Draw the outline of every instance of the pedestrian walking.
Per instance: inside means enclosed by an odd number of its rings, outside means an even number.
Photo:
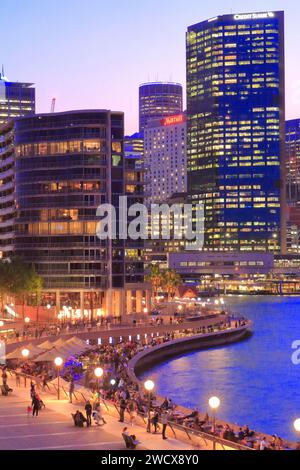
[[[92,424],[92,406],[90,402],[91,401],[87,401],[87,402],[85,406],[86,415],[87,419],[87,427],[90,427]]]
[[[101,407],[100,402],[99,402],[95,404],[95,408],[93,413],[93,417],[95,421],[97,426],[100,426],[100,421],[102,421],[102,425],[108,424],[107,423],[103,416]]]
[[[166,434],[166,432],[168,424],[169,418],[168,413],[164,411],[161,416],[162,430],[162,436],[163,440],[165,440],[167,439]]]
[[[36,393],[35,389],[35,385],[31,380],[30,389],[30,397],[32,401]]]
[[[72,400],[75,388],[74,377],[72,377],[70,382],[69,389],[69,402],[72,403]]]
[[[120,417],[119,422],[122,422],[123,423],[125,418],[126,402],[123,398],[122,398],[120,402]]]
[[[156,434],[159,428],[159,414],[156,410],[154,413],[154,415],[152,419],[152,423],[154,427],[154,434]]]
[[[15,373],[16,386],[19,387],[21,386],[21,381],[20,372],[18,368]]]
[[[132,399],[129,404],[128,411],[129,411],[130,419],[130,423],[132,427],[135,420],[137,415],[137,410],[135,402]]]
[[[38,416],[39,411],[40,407],[40,402],[39,397],[35,394],[32,399],[32,416]]]

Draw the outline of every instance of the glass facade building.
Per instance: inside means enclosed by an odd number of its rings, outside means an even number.
[[[142,84],[139,89],[139,129],[142,133],[150,120],[157,119],[168,116],[182,113],[183,109],[183,92],[182,85],[175,83],[167,83],[158,82],[154,83],[150,83]]]
[[[195,203],[203,201],[205,209],[205,249],[219,251],[237,251],[286,252],[286,238],[285,208],[286,204],[285,177],[285,97],[284,68],[284,12],[267,12],[222,16],[190,26],[187,33],[187,93],[188,147],[188,187],[189,199]]]
[[[55,301],[58,306],[72,305],[74,312],[78,309],[100,315],[104,312],[118,316],[124,313],[124,240],[102,241],[95,235],[98,221],[96,214],[99,204],[110,203],[119,208],[119,196],[124,195],[124,113],[96,110],[94,111],[78,111],[40,115],[16,119],[15,124],[16,183],[16,202],[17,206],[15,248],[16,253],[35,265],[38,273],[44,278],[44,289],[51,295],[56,295]]]
[[[31,83],[10,82],[4,75],[2,71],[0,74],[0,124],[5,122],[10,119],[13,119],[17,117],[35,113],[35,89]]]

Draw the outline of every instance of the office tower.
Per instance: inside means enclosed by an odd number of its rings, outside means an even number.
[[[15,202],[15,175],[14,166],[15,162],[14,157],[14,125],[12,120],[0,125],[0,258],[8,258],[13,254],[14,246],[14,222],[16,209]]]
[[[221,16],[190,26],[187,33],[187,93],[188,161],[188,187],[189,199],[194,202],[203,201],[205,209],[205,250],[238,251],[286,252],[285,195],[285,154],[284,144],[285,126],[284,41],[284,12],[267,12]]]
[[[5,122],[10,119],[14,119],[16,117],[23,116],[35,113],[35,88],[33,88],[33,84],[29,83],[11,82],[5,77],[3,69],[1,74],[0,72],[0,124]]]
[[[187,192],[187,153],[186,118],[184,113],[177,115],[155,120],[149,122],[144,131],[144,153],[147,203],[160,203],[164,202],[174,194]]]
[[[56,304],[58,311],[66,307],[72,317],[85,315],[95,319],[97,315],[121,316],[124,312],[124,290],[125,286],[124,271],[124,241],[120,239],[100,241],[96,234],[97,224],[100,219],[95,216],[99,205],[109,203],[119,208],[119,196],[124,195],[124,155],[123,150],[124,128],[124,114],[105,110],[94,110],[44,114],[16,119],[15,125],[16,179],[16,200],[17,206],[15,252],[29,262],[34,264],[37,271],[44,279],[44,294],[51,303]]]
[[[154,83],[150,83],[142,84],[139,89],[139,129],[142,133],[150,120],[156,119],[172,115],[180,114],[183,110],[183,96],[182,85],[175,83],[169,83],[158,82]]]

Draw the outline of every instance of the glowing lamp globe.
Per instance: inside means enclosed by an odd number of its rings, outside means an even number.
[[[153,389],[155,388],[155,385],[153,381],[151,380],[149,380],[145,382],[144,386],[146,391],[150,392],[154,390]]]
[[[211,409],[216,410],[219,408],[221,403],[219,398],[215,397],[211,397],[209,401],[209,405]]]
[[[27,349],[23,349],[22,351],[22,355],[24,358],[28,358],[30,354],[30,351]]]
[[[31,318],[27,317],[24,319],[25,323],[28,323],[26,324],[30,323],[30,319]]]
[[[300,419],[297,419],[294,423],[294,427],[296,431],[300,433]]]
[[[98,379],[102,377],[104,373],[103,369],[101,368],[96,368],[94,372],[95,375]]]
[[[61,367],[63,363],[63,359],[61,357],[57,357],[54,362],[56,366],[57,367]]]
[[[4,326],[4,322],[2,321],[0,321],[0,327],[3,327]]]

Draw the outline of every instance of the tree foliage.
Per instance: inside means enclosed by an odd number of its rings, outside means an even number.
[[[42,278],[37,274],[33,265],[27,264],[21,257],[14,257],[8,260],[5,259],[0,261],[0,291],[2,306],[3,309],[6,297],[10,296],[17,297],[26,296],[30,294],[35,294],[38,299],[40,298],[43,286]]]

